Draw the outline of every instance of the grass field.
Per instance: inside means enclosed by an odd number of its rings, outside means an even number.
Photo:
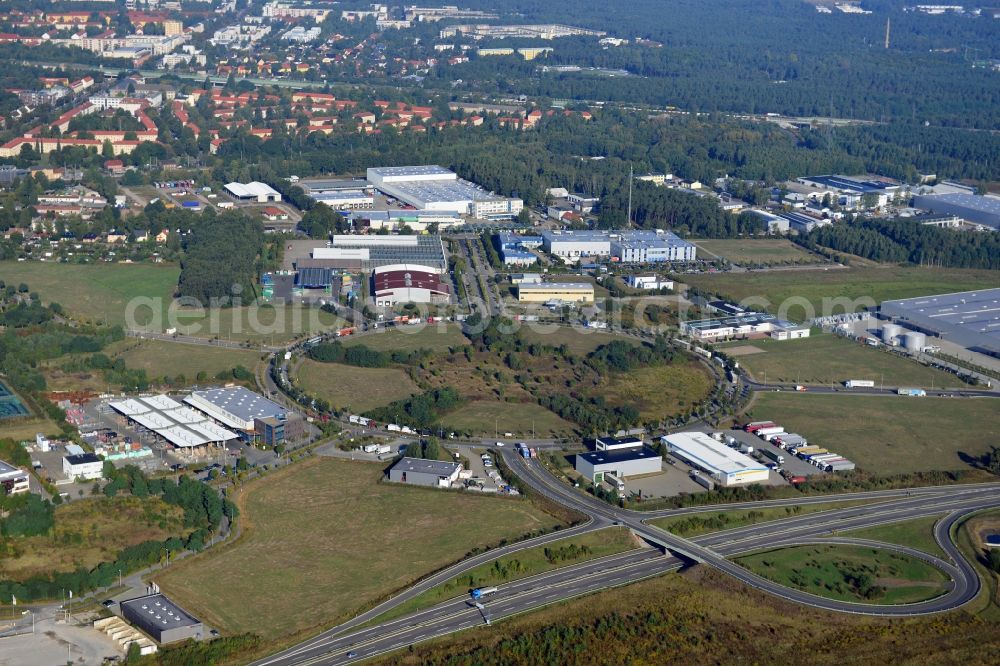
[[[805,504],[792,507],[768,508],[749,510],[710,512],[688,516],[679,516],[649,521],[652,525],[680,536],[689,537],[797,516],[824,511],[865,505],[874,503],[866,500],[827,502],[815,504]]]
[[[756,307],[767,307],[770,311],[794,320],[801,321],[814,315],[805,311],[802,303],[808,303],[816,316],[858,310],[887,300],[1000,286],[1000,275],[995,271],[964,269],[946,269],[905,266],[879,266],[842,269],[710,274],[685,276],[685,282],[705,292],[716,293],[736,301],[754,298],[746,304]],[[843,299],[852,303],[847,307],[833,307],[834,301],[827,301],[829,307],[824,307],[824,299]],[[780,310],[783,303],[787,303],[787,313]]]
[[[682,412],[702,400],[710,394],[713,386],[711,374],[696,362],[690,362],[648,367],[626,373],[613,373],[607,382],[600,385],[595,392],[604,397],[612,404],[622,403],[631,405],[638,409],[642,418],[659,420],[665,416]]]
[[[817,595],[837,600],[883,604],[911,603],[938,596],[945,591],[946,575],[931,565],[920,560],[886,550],[837,545],[795,546],[738,557],[735,561],[754,572],[773,581]],[[867,576],[870,585],[880,587],[884,590],[869,597],[864,594],[864,584],[857,582],[859,576]]]
[[[773,263],[820,262],[820,258],[807,252],[799,246],[786,239],[715,239],[692,241],[695,245],[711,254],[722,257],[734,263],[741,264],[763,263],[768,265]]]
[[[5,540],[6,550],[0,558],[0,577],[22,579],[39,574],[48,574],[54,571],[71,571],[81,567],[89,569],[101,562],[113,560],[121,549],[149,540],[160,540],[183,533],[183,511],[177,506],[167,504],[158,498],[108,497],[101,496],[71,502],[55,508],[55,527],[50,535]]]
[[[574,329],[560,326],[551,332],[547,332],[542,326],[537,329],[531,327],[530,323],[520,329],[521,336],[526,342],[543,344],[555,347],[565,345],[570,353],[577,356],[584,356],[601,346],[615,340],[628,339],[610,333],[594,330]]]
[[[182,374],[189,380],[194,380],[199,371],[205,371],[209,377],[241,365],[252,371],[261,358],[260,352],[199,345],[192,345],[150,340],[127,339],[105,351],[113,358],[123,358],[129,368],[145,369],[149,377],[175,376]]]
[[[177,309],[175,321],[171,321],[169,310],[179,275],[178,267],[150,264],[88,264],[84,265],[32,262],[2,262],[0,266],[0,274],[7,283],[26,282],[32,291],[37,291],[45,302],[58,301],[70,316],[87,321],[146,326],[161,331],[174,326],[198,326],[198,330],[187,333],[200,337],[216,337],[260,343],[281,342],[332,326],[338,321],[335,316],[317,309],[290,306],[277,308],[269,306],[220,309],[212,313],[189,309]],[[159,326],[152,324],[154,316],[158,318]]]
[[[867,539],[905,546],[918,549],[933,555],[947,559],[947,556],[933,537],[933,527],[942,516],[932,516],[902,522],[883,525],[868,528],[838,532],[836,536]]]
[[[379,483],[384,466],[325,458],[310,460],[249,484],[238,499],[244,533],[234,545],[185,560],[155,577],[165,593],[200,619],[227,632],[255,632],[269,640],[321,628],[466,555],[470,550],[514,539],[530,531],[554,527],[557,521],[526,500],[514,500]]]
[[[0,421],[0,438],[10,438],[16,440],[29,440],[34,441],[35,435],[39,432],[56,437],[60,436],[61,432],[59,427],[53,422],[47,418],[41,417],[32,417],[27,419],[19,419],[11,421],[6,420]]]
[[[141,297],[157,299],[160,307],[165,308],[172,298],[180,272],[178,267],[149,264],[89,264],[85,265],[33,262],[2,262],[0,266],[0,273],[7,284],[27,283],[32,291],[38,292],[44,302],[57,301],[72,316],[86,320],[121,324],[125,322],[127,305],[132,300]],[[147,309],[140,314],[148,314]]]
[[[403,370],[398,368],[361,368],[342,364],[324,363],[306,359],[297,369],[295,378],[299,386],[308,393],[326,399],[333,406],[339,408],[349,408],[353,412],[364,412],[419,393],[419,389]]]
[[[849,379],[869,379],[887,386],[946,387],[962,387],[962,383],[955,375],[924,366],[914,361],[830,334],[819,333],[799,340],[778,341],[770,339],[734,342],[719,348],[724,352],[727,347],[752,346],[764,352],[742,355],[738,359],[741,365],[760,381],[777,382],[812,384],[838,384]]]
[[[459,325],[453,324],[442,325],[432,324],[428,325],[402,326],[397,329],[383,329],[356,337],[347,338],[342,342],[347,346],[362,344],[371,349],[381,351],[409,351],[424,348],[437,352],[446,352],[449,348],[462,346],[468,343]]]
[[[572,423],[564,420],[554,413],[534,403],[515,403],[484,401],[472,401],[448,413],[441,418],[442,425],[447,428],[470,433],[475,436],[493,437],[497,430],[501,436],[505,432],[512,432],[515,436],[526,438],[532,434],[532,428],[537,437],[566,436],[572,434],[576,426]]]
[[[983,456],[1000,437],[1000,403],[993,399],[916,398],[897,396],[868,396],[768,393],[759,394],[749,416],[750,420],[771,419],[785,427],[787,431],[801,433],[810,443],[822,446],[845,456],[870,472],[884,475],[920,471],[969,469],[968,456]]]
[[[608,528],[553,542],[547,545],[526,549],[475,568],[457,578],[435,587],[400,605],[384,615],[378,617],[376,621],[381,622],[432,606],[443,601],[468,593],[470,589],[484,586],[501,585],[506,582],[525,578],[558,568],[627,551],[638,547],[637,541],[625,530],[618,528]],[[572,546],[588,549],[577,557],[563,561],[546,558],[546,551],[555,552]]]

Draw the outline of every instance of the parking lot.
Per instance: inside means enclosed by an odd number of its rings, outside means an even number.
[[[771,459],[759,454],[763,450],[769,450],[784,457],[784,462],[780,467],[794,476],[806,476],[821,473],[820,469],[813,465],[796,457],[790,453],[751,434],[743,431],[732,430],[734,431],[726,431],[726,435],[731,435],[741,442],[754,447],[753,457],[765,463],[774,463]]]

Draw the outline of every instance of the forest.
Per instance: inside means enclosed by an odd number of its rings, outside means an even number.
[[[967,268],[1000,269],[1000,234],[987,232],[963,232],[923,225],[906,219],[861,219],[850,223],[831,225],[815,229],[809,234],[798,239],[800,243],[812,250],[819,246],[881,262],[896,263],[908,262],[913,264]]]
[[[245,302],[254,301],[255,285],[263,266],[264,231],[261,222],[253,219],[240,212],[233,211],[219,214],[211,224],[202,222],[185,240],[178,289],[180,296],[197,299],[203,305],[214,301],[238,296]]]

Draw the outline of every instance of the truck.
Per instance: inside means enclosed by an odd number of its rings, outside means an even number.
[[[292,354],[290,351],[286,351],[284,354],[284,360],[286,360],[286,361],[291,359]]]
[[[390,453],[392,449],[391,445],[384,444],[380,444],[382,445],[377,445],[375,452],[379,456]]]
[[[498,588],[495,586],[489,586],[491,587],[476,588],[471,591],[471,595],[472,599],[476,600],[480,600],[484,597],[494,594],[498,592]]]
[[[363,452],[368,453],[376,453],[379,447],[377,444],[368,444],[363,447]]]
[[[806,386],[802,385],[796,385],[794,389],[798,392],[804,392],[808,390]]]
[[[844,382],[845,388],[872,388],[875,386],[875,382],[872,380],[848,380]]]
[[[778,435],[785,432],[784,428],[780,426],[770,426],[768,427],[763,427],[756,430],[752,433],[761,438],[764,439],[771,435]]]
[[[745,424],[743,428],[746,432],[751,433],[756,433],[756,431],[762,428],[773,427],[777,424],[771,421],[761,421],[759,422],[753,422]]]
[[[393,432],[399,432],[402,430],[401,426],[400,426],[396,424],[386,424],[386,429]]]
[[[336,337],[344,337],[352,335],[356,332],[356,327],[348,327],[339,330],[335,333]]]
[[[714,489],[714,482],[709,478],[697,472],[692,471],[690,477],[697,483],[705,488],[710,491]]]
[[[780,454],[769,449],[760,449],[760,453],[771,460],[780,465],[785,463],[784,456]]]
[[[851,461],[845,460],[843,461],[836,461],[828,464],[826,471],[830,472],[853,471],[857,466]]]
[[[604,481],[614,488],[617,492],[625,492],[625,485],[623,481],[613,474],[607,472],[604,476]]]
[[[797,456],[803,458],[812,454],[817,453],[821,451],[826,453],[826,450],[818,446],[812,445],[808,445],[810,446],[798,447],[792,450],[792,453]]]
[[[805,438],[795,433],[782,433],[773,440],[776,445],[785,450],[789,450],[793,448],[806,446],[808,442]]]
[[[921,389],[911,388],[900,388],[897,390],[897,394],[902,396],[919,397],[924,397],[927,395],[925,390]]]
[[[537,456],[537,452],[535,448],[531,448],[529,449],[530,457],[532,458],[536,458]]]
[[[750,454],[754,452],[754,447],[746,444],[741,444],[738,449],[741,453],[746,454]]]
[[[527,459],[531,457],[531,450],[526,447],[519,447],[518,450],[522,457]]]

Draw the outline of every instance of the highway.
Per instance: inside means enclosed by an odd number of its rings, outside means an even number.
[[[590,516],[590,521],[573,529],[578,533],[618,524],[663,550],[646,548],[566,567],[506,584],[479,609],[464,595],[402,617],[359,629],[362,625],[442,581],[497,557],[541,542],[520,543],[461,562],[362,615],[293,648],[257,662],[255,666],[309,666],[348,663],[390,652],[420,642],[535,609],[549,604],[655,576],[698,562],[717,568],[754,588],[800,604],[836,612],[888,617],[904,617],[937,613],[959,608],[976,597],[982,588],[977,573],[951,540],[952,527],[971,512],[1000,505],[1000,483],[879,491],[645,512],[621,510],[558,482],[536,459],[526,460],[507,448],[498,451],[515,474],[537,493]],[[757,576],[726,558],[776,546],[811,544],[819,542],[885,548],[924,560],[944,571],[951,579],[947,593],[927,601],[905,605],[883,606],[830,600],[777,584]],[[730,509],[772,507],[858,499],[870,499],[877,504],[822,511],[709,534],[686,540],[648,525],[646,521],[660,517]],[[906,547],[831,536],[835,533],[947,513],[935,526],[935,538],[948,557],[948,561]],[[570,530],[545,537],[562,538],[575,532]]]

